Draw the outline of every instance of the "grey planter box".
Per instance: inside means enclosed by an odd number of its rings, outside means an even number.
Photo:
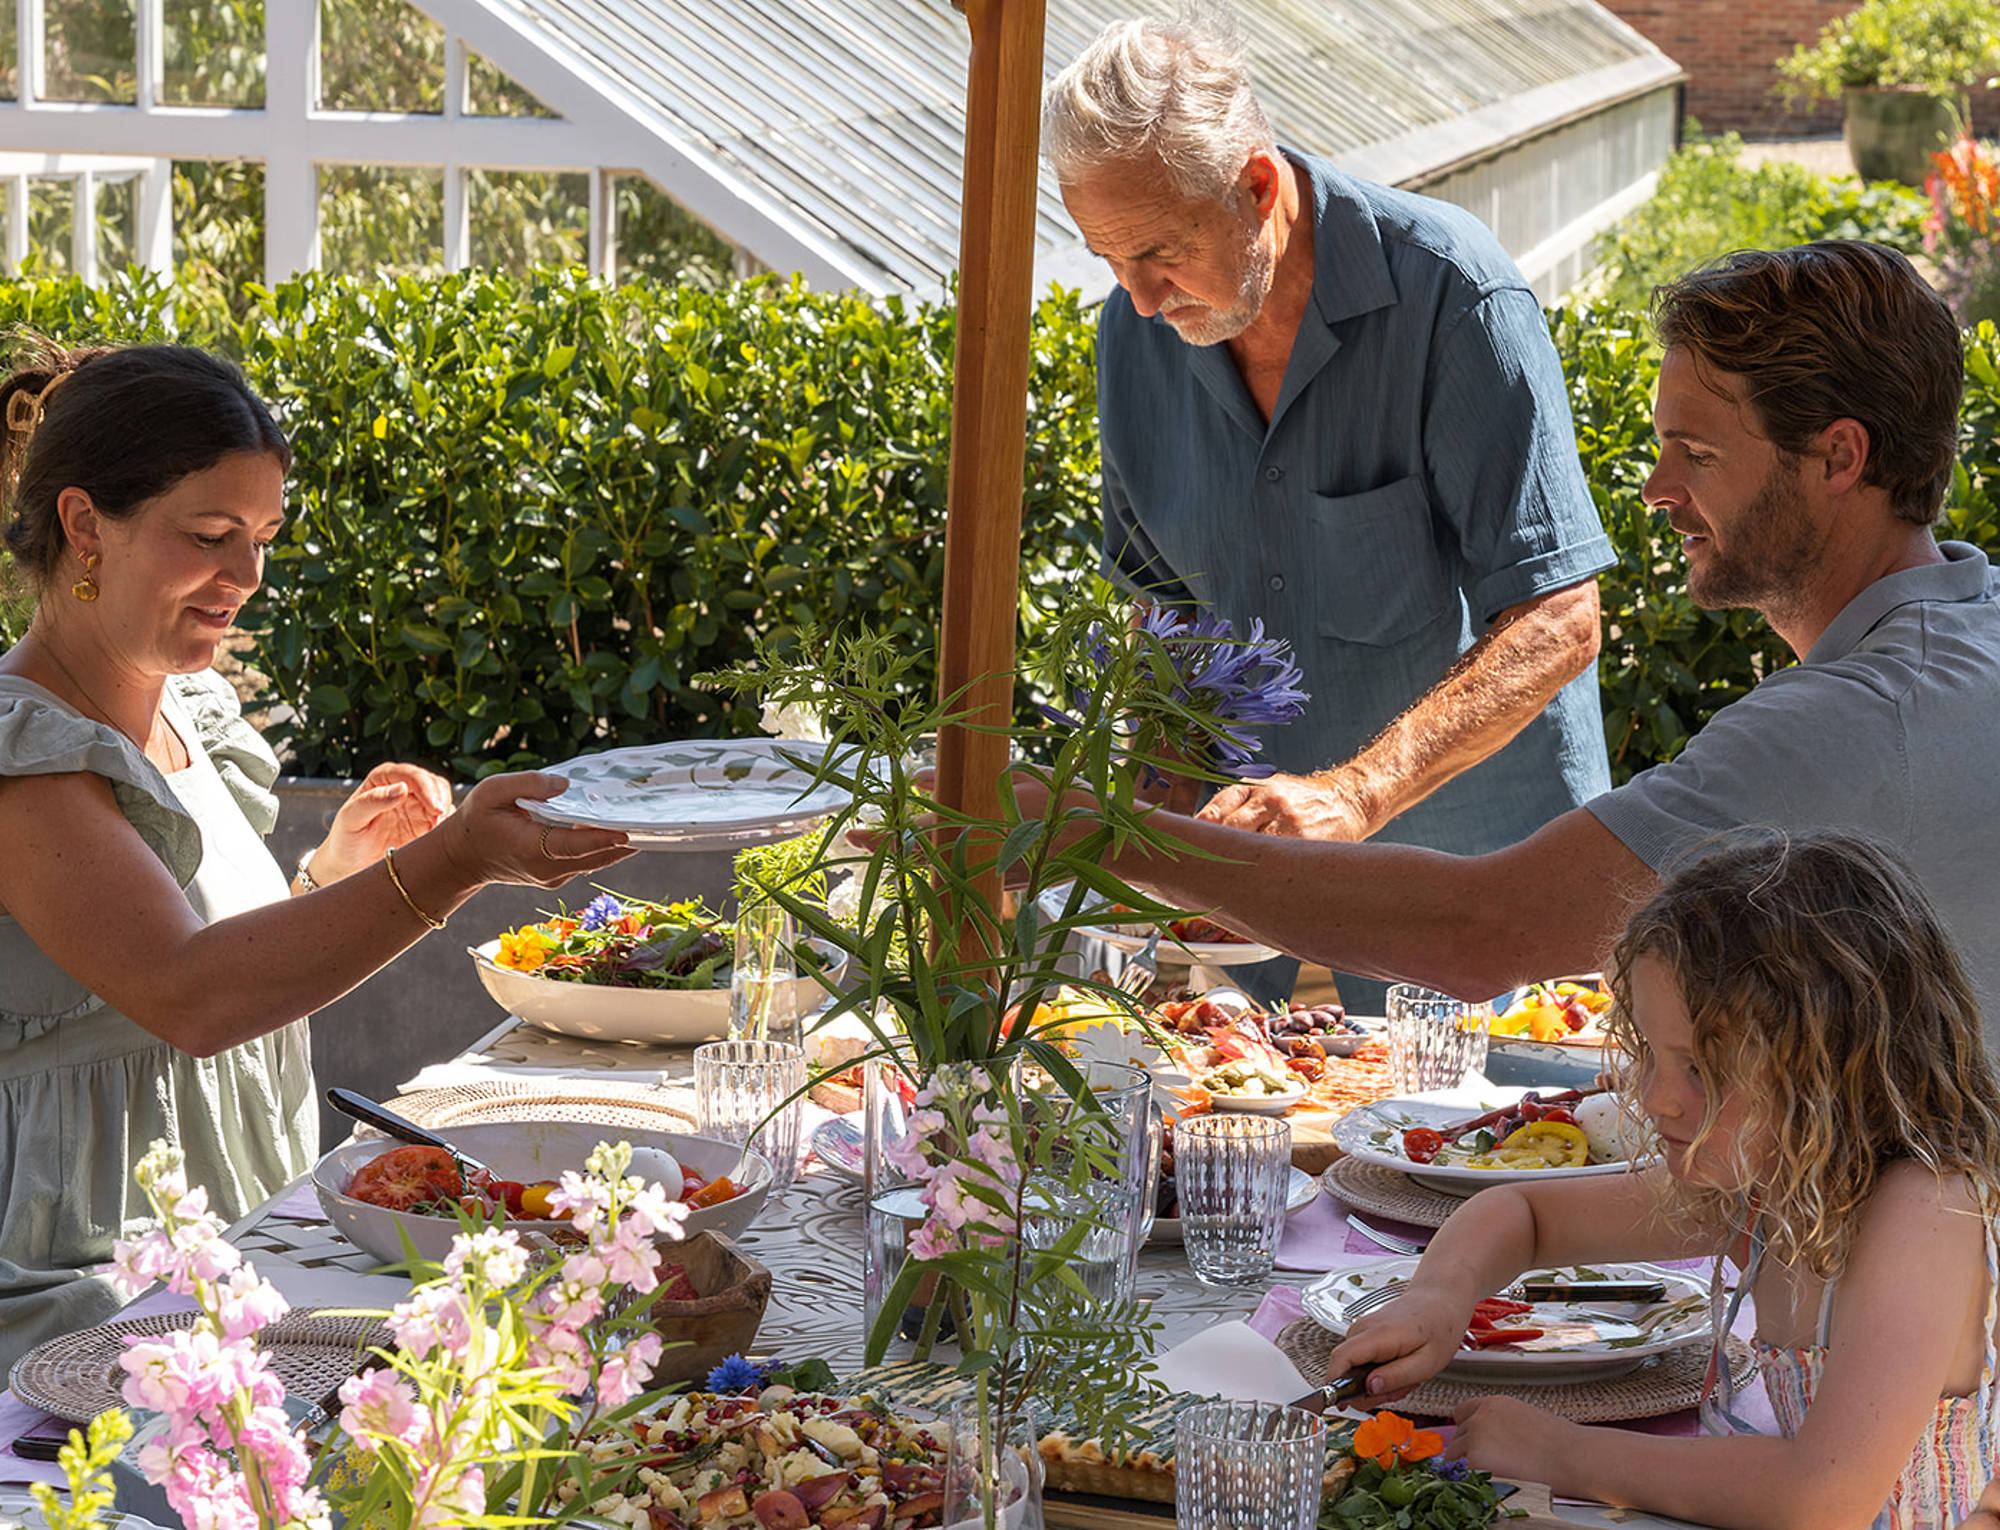
[[[381,971],[311,1017],[314,1065],[321,1086],[340,1085],[381,1100],[427,1065],[449,1059],[505,1019],[504,1012],[487,995],[465,950],[563,903],[574,909],[593,896],[590,880],[580,880],[559,891],[502,885],[481,890],[452,916],[448,928],[426,937]],[[616,892],[660,900],[700,896],[716,909],[726,909],[732,878],[732,851],[668,852],[643,852],[593,880]],[[279,863],[289,871],[300,855],[322,839],[334,813],[358,782],[283,776],[276,785],[282,811],[269,843]],[[322,1142],[328,1149],[346,1137],[352,1123],[322,1105]]]

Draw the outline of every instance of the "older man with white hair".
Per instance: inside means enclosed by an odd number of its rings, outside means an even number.
[[[1242,628],[1252,617],[1292,643],[1314,697],[1305,718],[1264,741],[1278,777],[1224,788],[1201,816],[1233,827],[1323,839],[1381,838],[1464,854],[1494,851],[1610,786],[1593,665],[1599,637],[1595,574],[1615,561],[1578,464],[1562,375],[1537,301],[1492,234],[1458,207],[1354,180],[1321,159],[1281,150],[1251,89],[1241,45],[1227,19],[1213,12],[1111,24],[1045,91],[1042,139],[1073,220],[1119,282],[1100,319],[1098,352],[1105,574],[1153,601],[1217,611]],[[1346,980],[1342,995],[1366,1005],[1380,990]]]

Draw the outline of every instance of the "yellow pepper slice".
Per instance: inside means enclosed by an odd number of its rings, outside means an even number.
[[[1525,1124],[1509,1135],[1497,1151],[1526,1160],[1538,1156],[1547,1167],[1572,1167],[1586,1165],[1588,1158],[1588,1137],[1579,1127],[1562,1122],[1545,1120]]]

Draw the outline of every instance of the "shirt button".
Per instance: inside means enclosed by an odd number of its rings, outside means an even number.
[[[1282,591],[1285,587],[1285,578],[1281,575],[1272,575],[1267,584],[1273,592]]]
[[[1282,480],[1286,474],[1283,467],[1273,465],[1266,468],[1264,475],[1267,481],[1274,484]]]

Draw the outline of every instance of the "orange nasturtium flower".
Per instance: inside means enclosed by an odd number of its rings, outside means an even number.
[[[531,972],[542,966],[554,944],[541,932],[531,927],[525,927],[519,931],[503,933],[500,938],[500,948],[495,964],[506,969],[524,972]]]
[[[1412,1422],[1390,1411],[1381,1411],[1358,1426],[1353,1437],[1353,1452],[1358,1458],[1371,1459],[1384,1471],[1390,1470],[1400,1461],[1418,1461],[1441,1454],[1444,1439],[1437,1432],[1416,1430]]]

